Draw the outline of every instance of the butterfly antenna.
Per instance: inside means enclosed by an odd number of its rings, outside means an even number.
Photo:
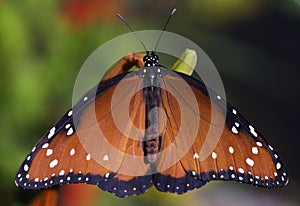
[[[142,41],[138,36],[134,30],[132,28],[127,22],[125,18],[121,15],[119,13],[115,14],[118,16],[116,17],[119,17],[125,24],[134,35],[136,38],[140,43],[142,45],[146,52],[148,52],[148,51],[145,45]]]
[[[171,18],[174,14],[176,12],[176,8],[174,8],[168,17],[161,32],[159,37],[155,46],[154,53],[156,52],[158,45],[163,34],[166,29],[167,26]]]

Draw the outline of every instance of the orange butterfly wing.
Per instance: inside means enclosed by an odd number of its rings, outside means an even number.
[[[287,171],[284,163],[273,148],[235,109],[216,94],[210,90],[211,98],[211,102],[208,95],[207,88],[200,82],[189,76],[177,73],[181,76],[166,75],[162,83],[169,90],[163,92],[162,97],[164,110],[170,124],[166,124],[162,146],[173,144],[172,154],[162,156],[157,164],[161,166],[167,162],[172,158],[179,160],[175,165],[157,174],[154,184],[159,190],[177,193],[182,193],[199,187],[211,180],[232,180],[249,184],[271,188],[285,186],[288,182]],[[178,131],[179,120],[184,121],[187,126],[192,125],[191,119],[197,119],[198,115],[200,118],[195,140],[186,154],[181,154],[177,151],[187,151],[182,146],[189,145],[192,137],[186,134],[179,135],[174,133],[174,129]],[[189,85],[197,102],[198,112],[194,110],[196,105],[184,100],[187,98],[180,95],[184,94],[181,90],[183,84]],[[213,106],[215,110],[215,117],[217,121],[211,123],[211,110]],[[209,128],[214,135],[220,133],[220,138],[216,140],[216,136],[208,136]],[[188,118],[181,118],[180,110],[184,110],[187,114]],[[178,97],[184,103],[178,106]],[[175,99],[173,94],[177,92],[179,95]],[[221,124],[223,121],[225,125]]]
[[[144,135],[140,132],[138,140],[129,138],[121,132],[120,132],[113,119],[112,112],[118,114],[122,113],[124,107],[123,103],[129,93],[135,94],[131,100],[132,106],[130,107],[132,123],[143,131],[145,116],[145,111],[140,108],[145,108],[141,92],[134,93],[136,88],[140,88],[141,81],[139,77],[135,75],[124,79],[121,84],[127,88],[127,92],[116,96],[114,100],[116,102],[112,107],[111,103],[115,90],[119,82],[123,79],[124,75],[120,75],[114,82],[104,82],[84,96],[75,107],[64,115],[62,119],[58,122],[46,133],[32,150],[21,166],[16,177],[16,184],[24,188],[31,189],[37,189],[46,188],[60,184],[75,183],[80,183],[95,184],[104,190],[111,192],[121,197],[143,193],[152,185],[152,177],[145,175],[149,169],[149,165],[146,165],[143,160],[144,153],[142,148],[140,139]],[[132,167],[130,160],[126,155],[130,157],[142,157],[134,160],[137,165],[134,171],[142,175],[137,177],[129,174]],[[104,139],[99,138],[100,134],[99,129],[102,131]],[[132,132],[129,125],[129,135],[137,135]]]

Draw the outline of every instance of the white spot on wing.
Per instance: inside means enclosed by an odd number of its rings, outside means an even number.
[[[91,160],[91,155],[89,154],[87,154],[86,159],[87,161]]]
[[[55,159],[51,161],[49,165],[50,168],[54,168],[58,163],[58,161],[59,160]]]
[[[53,154],[53,149],[47,149],[46,154],[46,156],[49,156]]]
[[[274,150],[272,146],[271,145],[267,146],[271,149],[270,150],[274,151],[272,150]]]
[[[67,133],[67,136],[69,136],[73,134],[73,128],[72,127],[70,128],[69,129]]]
[[[54,127],[52,128],[51,128],[48,135],[48,139],[50,139],[55,133],[56,128]]]
[[[242,175],[244,172],[245,171],[241,168],[239,168],[238,170]]]
[[[229,146],[229,151],[232,155],[234,152],[234,148],[231,146]]]
[[[70,151],[70,156],[73,156],[75,153],[75,149],[73,147]]]
[[[212,152],[212,158],[215,159],[217,158],[217,154],[214,152]]]
[[[281,166],[280,162],[277,162],[276,164],[276,168],[278,171],[281,167]]]
[[[48,147],[49,145],[50,144],[46,143],[42,145],[42,149],[43,147],[44,149]]]
[[[65,171],[63,170],[62,169],[59,173],[60,176],[64,175]]]
[[[256,137],[258,137],[258,135],[255,130],[253,126],[251,125],[249,125],[250,132]]]
[[[109,158],[107,154],[105,154],[103,158],[104,161],[108,161]]]
[[[252,159],[248,158],[247,157],[246,162],[247,164],[252,167],[254,165],[254,161]]]
[[[25,164],[23,168],[25,172],[27,172],[29,168],[27,164]]]
[[[34,148],[30,151],[33,152],[36,150],[36,147],[32,147]]]
[[[234,126],[233,125],[231,130],[234,134],[238,134],[238,131],[236,127]]]
[[[72,111],[71,109],[68,113],[68,116],[72,116]]]
[[[258,153],[258,148],[256,147],[252,147],[252,153],[257,155]]]
[[[235,114],[237,114],[237,111],[234,109],[232,109],[232,113]]]
[[[193,157],[194,159],[198,159],[199,157],[198,153],[195,153]]]

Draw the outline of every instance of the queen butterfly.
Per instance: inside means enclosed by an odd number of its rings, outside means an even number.
[[[282,160],[274,149],[248,121],[220,96],[209,89],[203,83],[188,75],[177,72],[173,72],[158,65],[158,56],[152,52],[145,55],[132,53],[121,59],[96,87],[89,92],[50,129],[37,143],[25,159],[16,175],[15,185],[28,189],[40,189],[70,183],[82,183],[93,184],[120,197],[132,196],[144,193],[153,185],[160,191],[180,194],[201,187],[211,180],[231,180],[268,188],[281,187],[288,183],[287,170]],[[216,145],[206,158],[201,158],[201,151],[206,143],[206,137],[210,128],[221,130],[221,135]],[[133,124],[128,127],[127,121],[122,121],[127,133],[120,130],[112,113],[123,115],[124,104],[129,110],[128,118]],[[213,107],[217,110],[217,119],[224,120],[226,126],[214,125],[211,121]],[[195,98],[196,105],[192,104],[184,89],[186,84]],[[189,121],[182,130],[180,126],[186,113]],[[97,136],[99,127],[106,141],[99,141]],[[116,96],[117,100],[113,101],[114,95],[121,86],[123,93]],[[138,71],[126,72],[134,65],[140,68]],[[82,136],[85,144],[90,145],[91,150],[87,150],[82,144]],[[128,156],[132,157],[137,160],[129,165]],[[137,174],[121,172],[131,169],[135,170]],[[113,149],[120,151],[120,155],[115,156]],[[196,135],[192,142],[188,136]],[[90,118],[94,113],[96,122]],[[112,149],[106,148],[108,142]],[[191,132],[196,127],[195,135]],[[140,133],[132,127],[140,129]],[[214,95],[209,99],[209,93]],[[188,150],[184,149],[189,144]],[[165,149],[169,152],[162,153]]]

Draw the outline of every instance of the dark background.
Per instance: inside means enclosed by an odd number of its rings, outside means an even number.
[[[235,183],[223,182],[214,182],[196,191],[180,196],[156,192],[152,189],[142,196],[124,199],[120,199],[100,190],[96,186],[92,187],[97,193],[96,205],[112,205],[116,204],[131,205],[208,205],[299,205],[300,180],[299,123],[300,110],[299,106],[300,94],[299,90],[300,64],[300,0],[272,1],[250,0],[204,0],[168,1],[150,0],[139,1],[135,0],[122,1],[100,0],[70,0],[42,1],[32,0],[24,1],[0,1],[0,132],[0,205],[25,205],[35,193],[17,188],[14,184],[14,176],[25,156],[36,142],[71,106],[72,93],[77,73],[88,56],[103,43],[129,31],[122,22],[114,16],[117,12],[122,13],[135,30],[160,29],[171,9],[176,6],[177,12],[166,30],[186,37],[199,45],[210,57],[216,66],[223,80],[228,100],[273,144],[286,163],[289,172],[290,182],[287,187],[276,189],[257,188]]]

